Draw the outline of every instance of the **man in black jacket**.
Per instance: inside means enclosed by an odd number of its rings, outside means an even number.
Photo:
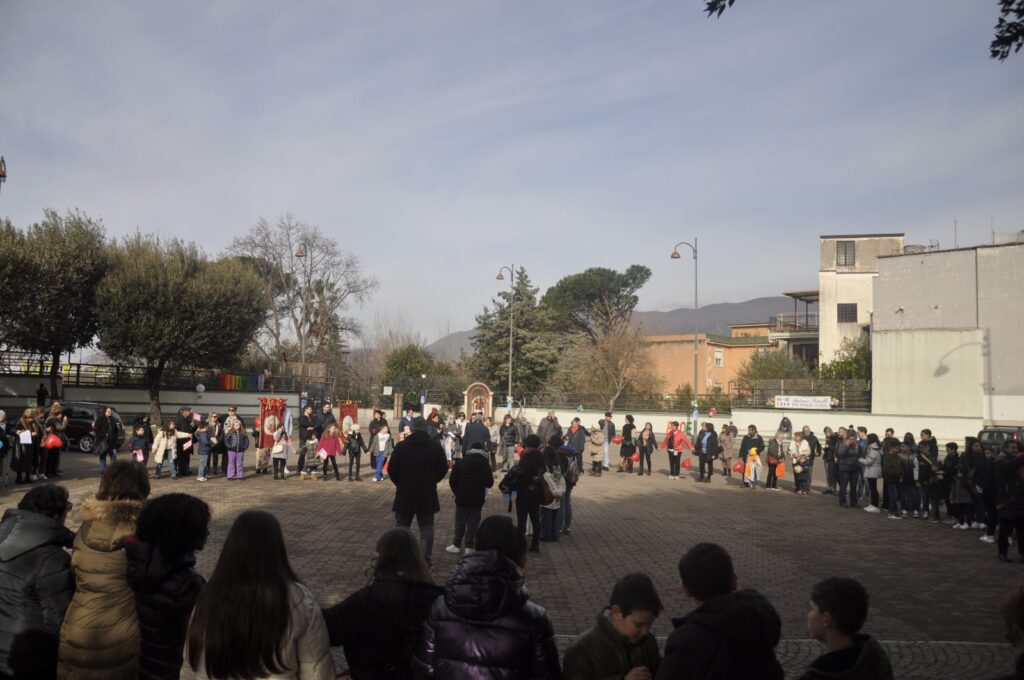
[[[673,621],[675,627],[666,644],[664,658],[657,673],[656,680],[674,680],[678,678],[700,678],[710,680],[782,680],[784,673],[775,655],[775,649],[780,639],[781,621],[774,607],[759,593],[751,589],[736,590],[737,580],[730,555],[718,544],[702,543],[693,547],[682,556],[678,564],[682,592],[696,601],[698,606],[690,615]]]
[[[764,455],[765,445],[763,439],[759,434],[755,425],[750,424],[747,433],[742,439],[739,451],[739,457],[746,466],[747,458],[751,449],[756,449],[759,455]],[[747,482],[743,482],[745,486],[748,486]]]
[[[177,466],[179,476],[187,476],[189,472],[189,465],[197,424],[193,418],[191,408],[187,406],[180,409],[175,422],[178,440],[178,448],[177,457],[173,464]]]
[[[541,493],[540,484],[546,468],[544,457],[540,450],[541,443],[537,434],[530,434],[524,440],[524,448],[517,466],[516,506],[518,530],[521,536],[525,536],[527,518],[532,523],[532,540],[529,550],[533,552],[540,552],[540,513]]]
[[[475,544],[475,538],[481,517],[481,509],[485,501],[486,489],[493,487],[494,481],[487,453],[480,441],[467,439],[469,443],[463,457],[455,462],[449,477],[449,485],[455,496],[455,526],[453,543],[446,548],[447,553],[458,554],[462,553],[463,535],[467,553],[472,552]]]
[[[64,549],[71,547],[73,535],[64,525],[70,507],[67,490],[52,483],[30,489],[15,508],[6,510],[0,523],[0,677],[36,678],[55,677],[58,652],[58,636],[65,613],[74,593],[74,584],[69,555]]]
[[[1024,478],[1020,473],[1024,463],[1024,456],[1019,453],[1018,441],[1011,440],[1004,443],[1002,451],[995,461],[996,506],[999,520],[997,542],[999,560],[1009,562],[1008,551],[1009,535],[1015,533],[1020,559],[1024,563]]]
[[[314,418],[314,427],[317,438],[321,438],[329,426],[337,421],[332,411],[332,406],[330,402],[324,402],[322,406],[322,412]]]
[[[490,433],[486,425],[482,422],[480,413],[476,412],[471,415],[471,421],[465,427],[462,437],[463,444],[479,443],[481,449],[487,450],[491,443]]]
[[[396,514],[396,526],[409,528],[415,515],[419,531],[425,561],[430,565],[434,535],[434,516],[440,509],[436,485],[446,476],[448,468],[446,455],[440,443],[430,438],[427,432],[427,422],[418,416],[413,422],[411,435],[395,446],[388,470],[389,476],[396,489],[392,510]]]

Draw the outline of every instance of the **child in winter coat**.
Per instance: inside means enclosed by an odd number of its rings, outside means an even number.
[[[353,462],[355,466],[355,481],[361,481],[360,469],[361,467],[361,454],[365,451],[369,450],[361,434],[359,424],[353,423],[350,430],[349,435],[345,442],[343,455],[349,455],[348,477],[348,481],[353,481]]]
[[[274,474],[274,480],[286,480],[285,474],[287,459],[291,451],[290,436],[285,432],[284,428],[280,428],[275,434],[275,443],[271,450],[271,455]]]
[[[145,425],[140,425],[135,428],[133,436],[129,443],[129,448],[136,462],[145,463],[146,458],[147,440],[145,434]]]
[[[558,542],[561,531],[561,527],[557,525],[557,519],[561,505],[561,501],[566,489],[566,484],[556,452],[552,447],[548,446],[543,449],[545,460],[546,469],[543,475],[543,479],[552,493],[553,501],[549,504],[540,506],[541,523],[540,536],[540,541]]]
[[[196,439],[198,444],[199,466],[197,481],[204,482],[208,480],[206,476],[213,444],[205,421],[200,421],[199,428],[196,432]]]
[[[757,448],[751,448],[748,453],[744,475],[744,482],[752,489],[757,488],[757,483],[762,477],[763,468]]]
[[[591,426],[590,435],[585,446],[586,452],[589,456],[591,461],[592,467],[591,476],[601,477],[604,458],[603,448],[605,440],[604,434],[595,426]]]
[[[811,464],[809,446],[807,447],[801,447],[797,452],[793,460],[793,469],[796,488],[795,490],[798,495],[809,495],[810,491],[810,484]],[[801,443],[806,444],[806,442]]]

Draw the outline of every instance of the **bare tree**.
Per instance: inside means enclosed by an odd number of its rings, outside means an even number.
[[[261,330],[271,349],[259,348],[269,359],[306,362],[311,356],[323,361],[329,359],[326,355],[337,351],[347,337],[358,336],[361,330],[355,318],[342,313],[352,305],[365,303],[378,282],[365,272],[358,256],[343,251],[338,243],[318,227],[303,222],[288,214],[272,224],[261,217],[246,235],[232,241],[231,254],[247,259],[266,283],[265,300],[268,314]],[[294,347],[298,347],[298,356],[289,356]]]
[[[581,339],[572,346],[554,382],[560,382],[572,390],[598,395],[606,402],[608,410],[614,410],[616,402],[625,394],[647,394],[653,391],[657,380],[650,367],[648,348],[638,330],[623,332],[600,333],[593,341]]]

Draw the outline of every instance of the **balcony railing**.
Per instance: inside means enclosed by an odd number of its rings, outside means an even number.
[[[817,312],[813,312],[803,313],[797,312],[795,313],[782,313],[772,316],[770,320],[770,328],[775,332],[802,332],[817,331],[819,327],[819,316]]]

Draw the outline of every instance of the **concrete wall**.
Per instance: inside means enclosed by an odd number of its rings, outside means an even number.
[[[904,341],[884,341],[873,353],[876,369],[880,361],[890,366],[900,361],[906,349],[922,331],[975,329],[968,344],[946,345],[945,365],[949,368],[936,381],[935,370],[920,363],[921,372],[903,375],[919,394],[951,388],[972,394],[961,396],[962,406],[975,409],[978,402],[987,421],[999,423],[1024,423],[1024,363],[1020,360],[1024,347],[1024,266],[1024,243],[1004,246],[924,253],[881,259],[879,277],[876,283],[874,326],[876,337],[885,332],[909,334]],[[925,350],[932,361],[942,358],[930,344]],[[877,380],[882,377],[876,370],[875,404],[883,391]],[[880,357],[880,350],[901,352],[893,357]],[[976,374],[979,357],[982,362],[980,379]],[[932,335],[937,343],[942,336]]]
[[[878,272],[878,257],[897,255],[903,252],[904,239],[902,235],[891,235],[873,236],[867,235],[857,236],[853,235],[832,237],[822,236],[820,240],[820,271],[867,272]],[[837,265],[837,241],[853,241],[855,245],[855,265]]]
[[[827,363],[833,360],[845,339],[856,339],[861,336],[863,327],[869,325],[874,304],[873,290],[876,273],[848,273],[822,270],[819,274],[819,363]],[[857,303],[857,322],[839,324],[837,316],[837,306],[841,303]]]
[[[872,386],[873,390],[872,409],[874,413],[899,414],[921,414],[927,416],[960,416],[985,419],[983,386],[985,381],[985,365],[983,332],[976,329],[955,330],[876,331],[872,337]]]

